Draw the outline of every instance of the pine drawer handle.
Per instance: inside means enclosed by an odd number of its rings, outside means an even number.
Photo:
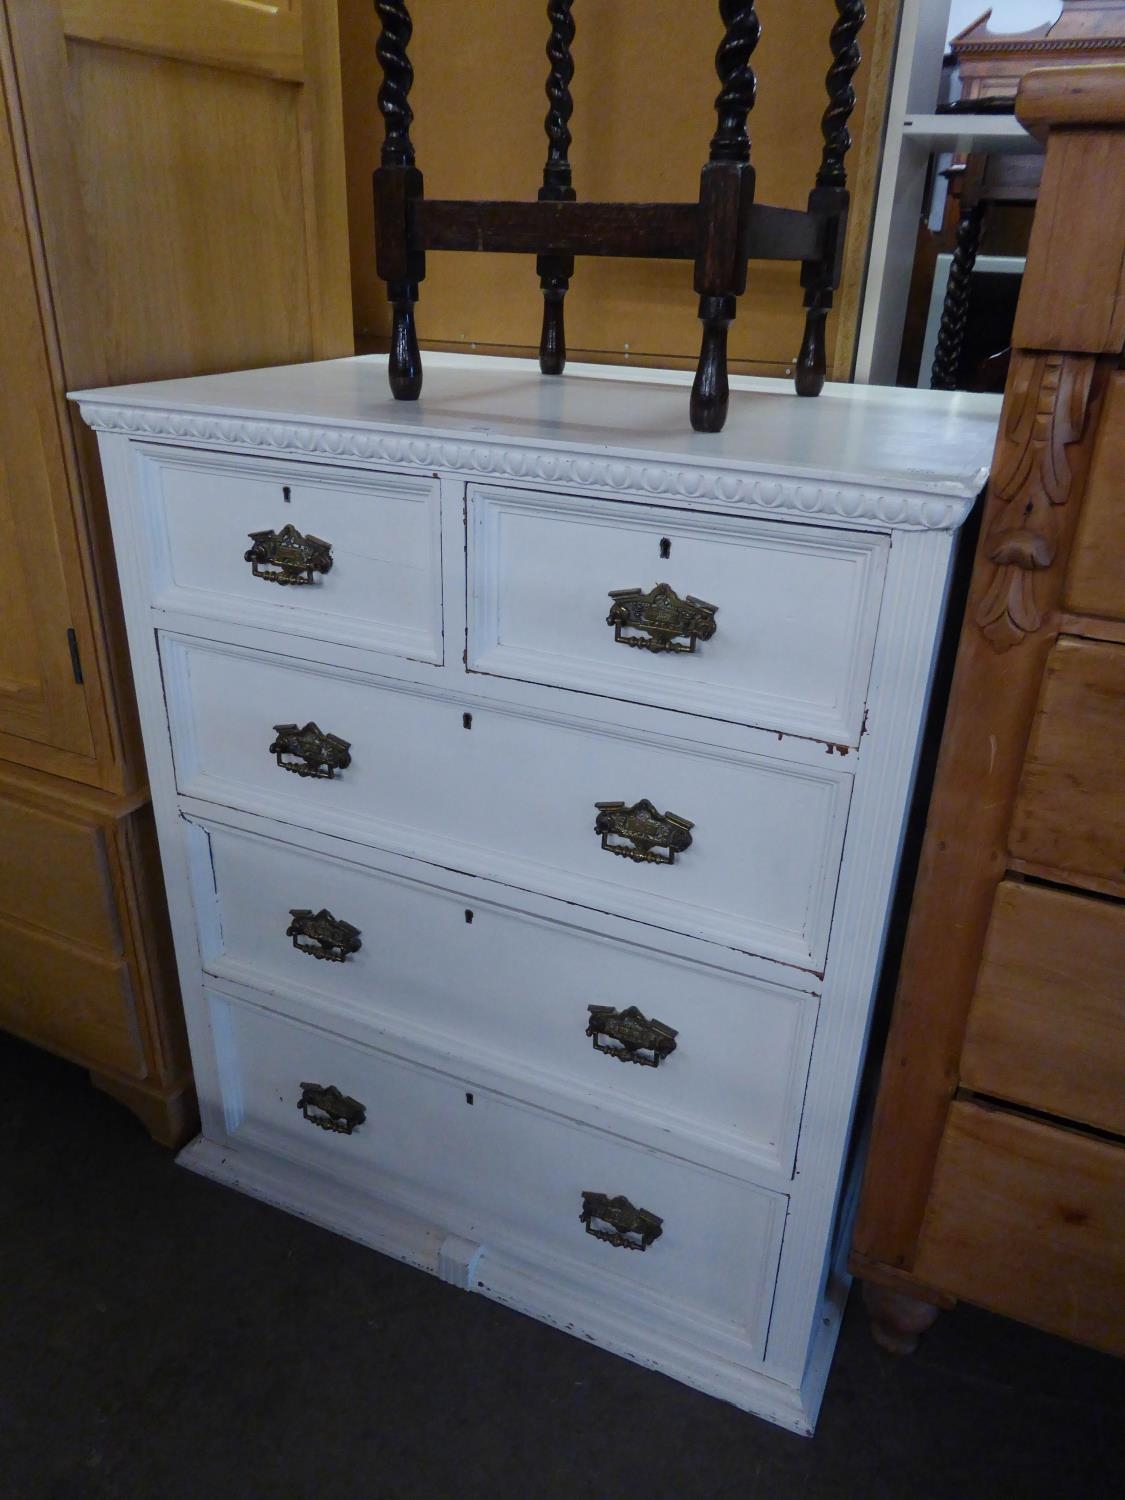
[[[332,1132],[350,1135],[367,1120],[365,1108],[359,1101],[343,1094],[336,1086],[326,1086],[302,1081],[298,1105],[305,1120],[318,1127]]]
[[[601,836],[601,847],[608,852],[639,862],[674,864],[676,853],[681,853],[691,846],[693,823],[671,812],[660,813],[650,801],[643,799],[629,806],[622,802],[601,802],[594,804],[598,812],[594,831]],[[626,842],[611,842],[612,838]],[[656,852],[663,848],[667,853]]]
[[[624,1196],[610,1197],[602,1193],[582,1191],[583,1206],[580,1218],[588,1234],[617,1247],[642,1251],[647,1250],[662,1233],[663,1219],[643,1208],[637,1208]]]
[[[268,750],[275,756],[278,766],[299,776],[334,780],[335,772],[345,770],[351,763],[350,742],[322,730],[312,720],[301,728],[295,723],[273,725],[275,737]]]
[[[332,568],[331,544],[312,535],[306,535],[288,523],[279,533],[271,529],[248,534],[253,545],[244,553],[244,559],[252,564],[253,575],[266,581],[283,585],[310,585],[316,582],[315,573],[327,574]]]
[[[677,1031],[658,1020],[649,1020],[635,1005],[622,1010],[607,1005],[589,1004],[588,1009],[590,1019],[585,1034],[592,1039],[594,1049],[622,1061],[655,1068],[676,1049]],[[614,1046],[601,1041],[602,1036],[619,1045]]]
[[[609,596],[613,601],[606,623],[614,628],[614,642],[656,653],[694,653],[697,641],[709,641],[717,630],[715,615],[718,607],[689,595],[682,598],[666,583],[659,583],[646,593],[639,588],[610,591]]]
[[[286,929],[286,935],[292,939],[293,946],[299,951],[315,958],[341,963],[361,948],[360,930],[351,924],[336,918],[325,908],[317,912],[308,909],[290,909],[292,921]]]

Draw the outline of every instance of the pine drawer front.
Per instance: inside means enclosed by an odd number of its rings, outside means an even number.
[[[472,1080],[418,1067],[389,1053],[363,1048],[263,1010],[214,995],[209,1000],[229,1143],[285,1157],[373,1202],[380,1201],[483,1247],[477,1276],[485,1282],[491,1256],[512,1257],[595,1288],[599,1297],[647,1307],[649,1315],[695,1331],[695,1341],[761,1356],[787,1204],[786,1196],[649,1151],[478,1088]],[[620,1196],[663,1220],[661,1235],[643,1251],[612,1245],[586,1232],[580,1219],[584,1192]],[[299,1107],[305,1084],[334,1088],[361,1107],[365,1118],[350,1134],[312,1124]]]
[[[682,513],[646,506],[470,487],[468,669],[477,672],[566,687],[854,746],[859,743],[889,542],[886,536],[780,522]],[[619,629],[607,620],[618,590],[648,591],[666,582],[677,596],[717,605],[712,636],[696,640],[693,649],[652,649],[637,641],[668,644],[627,622]],[[670,643],[683,648],[692,641],[689,633]]]
[[[201,875],[198,902],[205,969],[216,978],[288,997],[290,1007],[361,1039],[386,1032],[424,1061],[459,1059],[484,1082],[536,1102],[548,1091],[564,1109],[580,1109],[615,1131],[666,1145],[670,1129],[681,1139],[680,1152],[716,1151],[785,1176],[792,1168],[817,1008],[816,996],[677,958],[652,947],[591,933],[439,883],[443,872],[428,870],[418,880],[320,855],[228,827],[193,825],[193,859]],[[317,961],[287,936],[292,909],[326,910],[359,929],[361,947],[342,961]],[[608,1005],[619,1014],[632,1008],[674,1030],[671,1051],[644,1042],[633,1063],[594,1046],[622,1050],[613,1018],[599,1018],[610,1030],[588,1035],[591,1005]]]
[[[1125,1136],[1125,1005],[1122,1000],[1125,969],[1125,907],[1117,903],[1027,882],[1007,881],[998,886],[960,1061],[960,1082],[972,1091]]]
[[[162,655],[180,792],[476,874],[814,970],[823,968],[851,784],[850,774],[824,765],[761,757],[576,721],[551,720],[499,705],[473,709],[467,731],[462,703],[416,685],[368,679],[309,663],[164,635]],[[599,803],[642,801],[692,822],[691,846],[661,865],[612,854],[595,828]],[[290,774],[271,751],[278,724],[310,722],[349,743],[350,764],[330,779]]]
[[[322,465],[141,448],[137,460],[142,470],[143,515],[153,602],[158,607],[254,627],[265,628],[437,664],[443,659],[439,485],[432,477],[330,468]],[[304,538],[330,544],[330,567],[318,570],[325,557],[317,553],[302,582],[278,583],[285,570],[269,559],[270,543],[256,559],[247,560],[257,533],[281,534],[290,525]],[[293,543],[305,557],[314,553],[299,540]]]

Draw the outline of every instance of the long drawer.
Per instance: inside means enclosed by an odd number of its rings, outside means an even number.
[[[1072,1339],[1125,1356],[1125,1146],[1001,1110],[955,1101],[949,1112],[913,1271],[921,1282]]]
[[[137,456],[146,501],[141,516],[155,606],[436,663],[443,658],[439,486],[432,477],[339,469],[324,465],[143,448]]]
[[[514,906],[481,899],[434,868],[417,879],[322,856],[230,827],[194,825],[204,968],[215,977],[306,1001],[307,1014],[341,1030],[353,1019],[415,1045],[425,1056],[454,1057],[524,1098],[554,1097],[634,1137],[663,1140],[676,1133],[679,1153],[704,1145],[738,1154],[782,1173],[791,1171],[817,1010],[816,996],[675,958],[654,948],[591,933]],[[291,933],[292,909],[327,912],[358,930],[359,947],[339,961],[317,961],[314,935]],[[589,1006],[606,1006],[613,1014],[591,1014]]]
[[[688,515],[659,507],[469,486],[469,670],[571,688],[852,745],[859,743],[889,540],[884,536],[728,516]],[[660,583],[672,590],[644,599]]]
[[[236,1147],[254,1146],[342,1182],[359,1197],[379,1200],[483,1247],[482,1276],[490,1255],[502,1253],[597,1289],[600,1295],[658,1308],[662,1320],[709,1331],[721,1349],[723,1339],[755,1356],[762,1350],[785,1216],[785,1196],[654,1153],[481,1090],[471,1080],[413,1066],[390,1053],[361,1048],[259,1009],[212,994],[209,1009],[220,1074],[228,1140]],[[585,1207],[592,1213],[589,1229],[605,1225],[584,1193],[619,1198],[661,1221],[659,1234],[643,1251],[597,1238],[580,1222]],[[342,1101],[311,1093],[307,1085],[338,1090]],[[619,1220],[616,1232],[631,1238],[635,1232]],[[340,1130],[316,1125],[333,1117]]]
[[[186,795],[231,805],[706,939],[816,971],[824,964],[851,783],[850,775],[818,756],[816,765],[752,755],[485,704],[465,713],[463,704],[415,684],[380,682],[308,663],[165,634],[161,648],[179,791]],[[651,850],[664,864],[620,856],[613,848],[640,851],[615,831],[620,813],[602,811],[614,827],[596,828],[601,803],[642,803],[692,823],[688,848]],[[349,744],[349,763],[330,777],[291,773],[310,767],[279,744],[277,726],[309,723]],[[668,837],[682,837],[682,824],[668,824]]]

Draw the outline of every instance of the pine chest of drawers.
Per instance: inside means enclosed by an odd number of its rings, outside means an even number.
[[[996,427],[995,399],[839,387],[804,402],[771,381],[737,381],[726,432],[706,438],[686,432],[680,375],[579,368],[551,382],[523,362],[430,356],[421,404],[388,401],[382,361],[362,359],[85,393],[78,398],[100,442],[203,1119],[186,1164],[803,1432],[814,1424],[843,1300],[849,1130],[955,535],[981,486]]]

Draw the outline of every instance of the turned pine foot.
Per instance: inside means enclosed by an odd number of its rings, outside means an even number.
[[[939,1308],[933,1304],[870,1282],[862,1282],[863,1299],[870,1318],[872,1335],[876,1343],[887,1352],[899,1355],[913,1353],[917,1348],[920,1336],[932,1326],[938,1316]]]

